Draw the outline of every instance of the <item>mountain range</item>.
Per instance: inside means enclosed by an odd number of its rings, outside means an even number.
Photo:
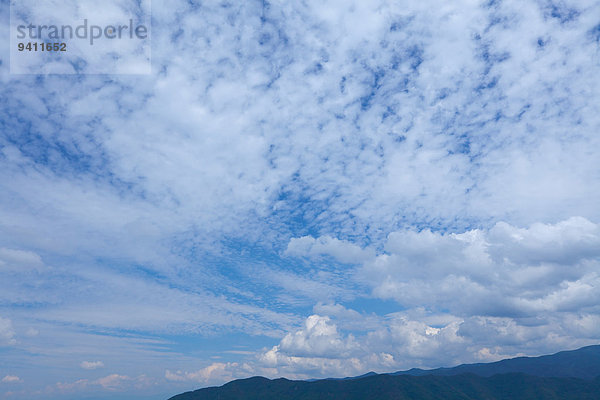
[[[174,396],[170,400],[336,400],[422,400],[435,399],[458,400],[527,400],[532,399],[541,400],[600,399],[600,345],[538,357],[519,357],[491,363],[465,364],[450,368],[441,368],[429,370],[415,369],[387,374],[370,373],[357,377],[338,379],[326,379],[310,381],[295,381],[282,378],[272,380],[261,377],[236,380],[219,387],[206,388]]]
[[[450,368],[441,368],[430,370],[424,370],[416,368],[406,371],[400,371],[391,375],[411,375],[415,376],[432,375],[440,375],[449,376],[470,373],[484,377],[489,377],[497,374],[514,373],[520,373],[542,377],[566,377],[586,379],[593,379],[600,375],[600,345],[582,347],[577,350],[559,352],[555,354],[536,357],[520,357],[489,363],[465,364]]]

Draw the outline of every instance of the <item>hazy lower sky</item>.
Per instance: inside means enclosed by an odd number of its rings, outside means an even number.
[[[227,1],[154,1],[152,5],[152,73],[148,75],[18,75],[9,73],[9,42],[1,41],[0,82],[0,399],[163,399],[181,392],[252,375],[306,379],[490,361],[517,355],[536,355],[600,343],[600,2],[592,0],[390,1],[381,0]],[[9,3],[2,0],[0,36],[9,37]]]

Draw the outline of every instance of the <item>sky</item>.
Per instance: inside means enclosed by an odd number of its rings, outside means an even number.
[[[9,68],[9,40],[0,43],[0,399],[159,400],[186,391],[255,375],[301,379],[344,376],[491,361],[514,356],[546,354],[600,343],[600,3],[592,0],[459,0],[450,2],[413,0],[175,1],[152,3],[151,73],[145,74],[13,74]],[[9,38],[9,2],[0,2],[0,36]]]

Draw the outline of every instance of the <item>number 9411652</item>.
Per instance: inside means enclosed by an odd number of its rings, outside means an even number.
[[[41,51],[52,52],[52,51],[59,52],[57,51],[66,52],[66,43],[62,43],[32,42],[26,43],[18,43],[17,47],[19,51]]]

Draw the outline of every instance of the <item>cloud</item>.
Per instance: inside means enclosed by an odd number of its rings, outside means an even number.
[[[5,375],[0,381],[0,382],[5,383],[21,383],[22,381],[22,379],[20,377],[12,375]]]
[[[83,361],[82,363],[81,361],[80,367],[84,369],[92,370],[104,367],[104,363],[101,361]]]
[[[28,251],[18,250],[6,248],[0,248],[0,270],[4,271],[17,272],[40,271],[44,270],[45,266],[41,258],[38,254]]]
[[[479,347],[470,348],[471,342],[458,334],[461,320],[455,317],[441,316],[430,316],[430,325],[422,321],[423,315],[396,314],[378,318],[377,324],[373,323],[374,316],[366,315],[347,309],[345,313],[334,317],[314,314],[306,318],[301,329],[286,334],[277,345],[256,353],[244,363],[215,363],[194,372],[166,370],[165,379],[175,382],[193,381],[207,385],[259,374],[270,377],[283,376],[300,379],[335,376],[340,377],[357,375],[372,370],[387,372],[417,366],[431,366],[441,362],[451,365],[458,360],[480,360],[485,356],[493,358],[495,353],[478,353]],[[337,323],[347,327],[351,319],[355,325],[363,324],[361,329],[354,329],[352,333],[340,330]]]
[[[343,271],[333,271],[322,268],[312,268],[308,271],[287,271],[275,270],[265,267],[256,270],[248,279],[260,279],[266,284],[278,291],[275,299],[282,303],[291,304],[301,304],[310,305],[317,301],[328,302],[337,299],[351,299],[356,297],[358,293],[352,282],[348,282]]]
[[[490,2],[457,1],[430,8],[423,2],[309,0],[301,2],[196,3],[183,1],[153,8],[153,73],[149,76],[10,76],[7,62],[0,63],[0,243],[0,301],[11,319],[0,319],[0,346],[11,345],[11,364],[27,358],[32,366],[43,365],[36,356],[73,366],[59,380],[100,390],[102,385],[79,379],[81,360],[101,359],[113,366],[126,365],[114,354],[123,351],[149,370],[169,356],[177,359],[170,371],[193,371],[208,363],[189,346],[196,341],[243,333],[251,348],[276,346],[274,368],[256,361],[253,371],[291,374],[349,374],[371,368],[390,369],[421,362],[433,365],[513,354],[553,351],[597,340],[599,183],[598,166],[600,114],[598,68],[598,3],[586,1]],[[237,376],[245,371],[241,361],[237,367],[216,367],[210,376]],[[146,371],[119,371],[104,384],[117,384]],[[338,346],[342,359],[326,353],[323,342]],[[0,30],[9,30],[8,8],[2,8]],[[44,327],[37,336],[19,335],[31,325]],[[303,319],[312,313],[321,317],[310,330]],[[34,366],[32,374],[46,378],[47,371]],[[510,337],[528,338],[518,346]],[[90,355],[89,348],[101,348],[104,352]]]
[[[284,254],[292,256],[300,256],[315,257],[323,255],[327,255],[332,257],[341,263],[350,264],[358,264],[372,256],[370,249],[364,249],[352,243],[327,236],[321,237],[317,239],[307,236],[299,238],[292,238],[289,242],[286,250]]]
[[[103,391],[114,392],[120,392],[129,391],[133,389],[138,390],[144,389],[150,387],[156,383],[153,380],[144,375],[133,377],[117,374],[111,374],[94,380],[84,379],[80,379],[76,381],[64,383],[62,382],[58,382],[49,389],[51,392],[66,393],[82,392],[99,389]]]
[[[66,383],[58,382],[55,386],[58,391],[63,392],[67,392],[71,391],[82,390],[88,387],[90,381],[86,379],[81,379],[74,382]]]
[[[458,234],[434,233],[428,230],[395,232],[389,235],[385,253],[364,264],[361,272],[364,280],[372,286],[374,295],[383,298],[393,298],[406,307],[424,306],[436,310],[446,309],[459,315],[481,315],[522,317],[557,311],[582,311],[593,306],[597,296],[593,288],[597,285],[599,277],[596,270],[600,259],[600,231],[598,225],[583,218],[576,217],[554,224],[534,224],[527,228],[518,228],[503,222],[498,223],[489,230],[473,230]]]
[[[280,333],[280,326],[285,327],[297,319],[289,314],[269,310],[250,304],[244,304],[243,300],[229,299],[206,292],[191,292],[174,287],[168,287],[151,279],[140,279],[108,271],[79,271],[78,275],[68,274],[54,276],[52,282],[57,285],[62,284],[63,288],[68,286],[75,294],[79,293],[80,301],[45,310],[32,310],[30,314],[42,319],[47,319],[69,323],[75,322],[103,328],[144,330],[155,332],[214,332],[224,329],[244,325],[247,331],[273,336]],[[96,289],[82,294],[78,288],[92,286]],[[31,295],[26,293],[27,299],[31,302]],[[145,299],[140,304],[139,299]]]
[[[15,334],[12,325],[12,320],[0,317],[0,345],[13,345],[17,343],[16,339],[14,338]]]
[[[303,329],[286,335],[278,345],[263,353],[260,357],[260,361],[263,365],[288,374],[316,373],[320,374],[331,373],[339,374],[343,370],[352,370],[352,367],[357,368],[361,361],[352,356],[359,350],[359,345],[352,336],[343,337],[338,331],[336,325],[330,322],[329,318],[325,316],[311,315],[305,321]]]
[[[342,339],[338,332],[336,324],[330,324],[330,320],[327,316],[311,315],[306,320],[303,329],[294,333],[289,333],[282,339],[278,348],[278,352],[285,354],[320,356],[331,358],[339,357],[344,358],[348,356],[357,346],[352,336]]]
[[[551,263],[567,265],[572,265],[584,259],[597,259],[600,255],[600,226],[580,217],[574,217],[567,220],[559,222],[553,225],[537,223],[532,225],[528,228],[518,228],[502,222],[496,224],[489,233],[491,243],[490,255],[498,261],[507,260],[514,263],[532,265],[532,264]]]
[[[276,346],[263,352],[259,357],[259,365],[274,369],[277,373],[301,378],[305,377],[350,376],[373,370],[385,372],[421,365],[426,365],[433,360],[437,362],[452,362],[464,349],[464,339],[457,335],[460,320],[456,319],[439,328],[434,327],[420,321],[411,319],[405,315],[392,315],[385,319],[380,318],[376,326],[370,324],[357,331],[357,336],[339,331],[336,324],[327,316],[312,315],[308,317],[302,330],[287,334]],[[358,314],[351,317],[358,324],[363,321],[368,321],[370,317]],[[439,354],[443,348],[443,356]]]
[[[29,337],[33,337],[38,336],[40,332],[36,329],[34,328],[29,328],[25,333],[25,335]]]
[[[545,318],[526,320],[502,317],[460,317],[449,314],[433,314],[424,310],[415,309],[394,313],[380,318],[378,324],[350,334],[337,329],[321,340],[338,343],[351,340],[353,351],[333,355],[322,351],[318,345],[311,347],[300,341],[290,344],[290,337],[299,333],[288,333],[278,345],[264,351],[258,355],[258,361],[252,365],[254,371],[264,371],[267,376],[275,377],[280,375],[302,379],[320,377],[341,377],[358,375],[368,371],[391,372],[416,367],[431,368],[477,362],[488,362],[517,356],[546,354],[563,349],[572,349],[596,343],[595,316],[556,315]],[[353,317],[355,323],[370,319],[365,314],[358,318]],[[281,349],[286,341],[288,345],[285,351]],[[330,327],[337,325],[329,321]]]
[[[113,374],[102,378],[98,379],[94,382],[99,385],[104,389],[113,390],[121,389],[124,385],[126,383],[132,379],[127,376],[117,374]]]
[[[497,223],[489,229],[474,229],[459,233],[434,232],[428,229],[391,232],[381,253],[367,260],[358,268],[354,278],[370,287],[375,298],[394,300],[401,311],[389,313],[385,317],[356,312],[339,304],[319,303],[313,308],[321,314],[308,317],[302,330],[287,333],[278,345],[263,353],[260,360],[266,365],[290,373],[301,371],[309,377],[311,373],[347,375],[369,369],[390,370],[422,365],[437,366],[484,360],[488,361],[519,354],[540,354],[596,343],[595,321],[600,314],[598,293],[600,257],[600,226],[584,218],[575,217],[553,224],[534,223],[528,227],[519,227],[503,222]]]
[[[213,363],[199,370],[191,372],[186,372],[180,371],[172,372],[166,369],[165,377],[168,381],[183,382],[189,381],[204,384],[219,383],[231,380],[235,378],[251,374],[255,371],[248,364],[232,363]]]

